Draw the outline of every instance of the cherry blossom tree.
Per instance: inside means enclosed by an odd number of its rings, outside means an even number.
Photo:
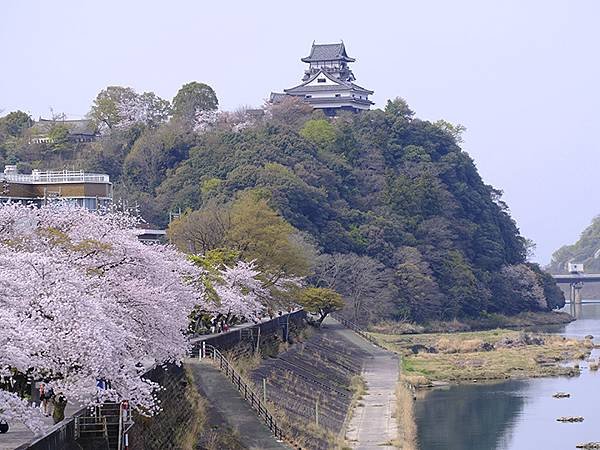
[[[258,278],[260,271],[256,269],[254,262],[239,261],[231,267],[224,265],[214,283],[213,284],[218,300],[213,307],[218,311],[222,311],[229,312],[234,315],[249,318],[257,315],[264,310],[263,302],[269,296],[269,292]]]
[[[188,343],[183,333],[191,310],[205,301],[200,282],[202,269],[192,264],[185,256],[169,246],[141,244],[134,229],[137,220],[126,213],[114,212],[94,213],[74,206],[55,204],[37,208],[16,204],[2,204],[0,208],[0,353],[0,377],[27,376],[31,381],[42,380],[70,401],[83,404],[125,399],[140,412],[151,415],[160,410],[153,392],[158,386],[141,376],[151,365],[180,361],[188,349]],[[33,430],[40,430],[40,414],[13,393],[0,389],[0,420],[21,420]],[[233,291],[248,281],[241,274],[233,275],[226,285]],[[99,391],[96,386],[98,379],[110,380],[110,388]],[[234,294],[225,294],[229,301],[234,301]]]

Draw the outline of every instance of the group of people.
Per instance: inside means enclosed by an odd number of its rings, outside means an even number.
[[[226,332],[230,330],[230,324],[240,323],[240,319],[230,314],[225,315],[221,314],[217,314],[216,316],[212,316],[208,321],[210,325],[209,328],[210,334],[221,333]],[[253,323],[257,324],[268,318],[272,320],[275,316],[274,312],[271,308],[267,308],[266,315],[257,311],[248,318],[246,319]],[[283,311],[279,310],[277,314],[279,316],[283,316]],[[205,322],[209,317],[205,317]]]
[[[38,391],[39,392],[40,406],[43,414],[48,417],[52,415],[54,408],[54,403],[55,395],[53,389],[50,387],[46,387],[45,383],[42,382],[39,386]]]
[[[229,325],[225,319],[220,315],[216,316],[215,316],[210,319],[210,333],[212,334],[225,332],[229,331]]]
[[[39,405],[42,412],[46,417],[52,416],[55,424],[64,419],[65,408],[67,403],[66,398],[61,394],[55,394],[52,387],[47,387],[43,381],[38,387],[39,399],[40,403]]]

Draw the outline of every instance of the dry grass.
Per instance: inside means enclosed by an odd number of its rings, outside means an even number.
[[[412,390],[401,380],[397,385],[396,392],[396,399],[397,403],[396,414],[396,418],[398,425],[398,436],[395,445],[398,449],[405,450],[418,450],[417,437],[417,428],[414,413],[414,398]]]
[[[589,342],[552,335],[533,335],[507,329],[497,329],[487,331],[444,334],[399,335],[389,335],[373,334],[383,346],[403,356],[403,380],[414,386],[428,385],[430,381],[450,381],[454,382],[565,375],[577,375],[578,369],[574,367],[566,367],[562,362],[588,358],[591,349]],[[421,345],[438,352],[413,354],[410,348],[415,345]],[[543,345],[526,344],[530,339],[543,338]],[[485,343],[496,347],[490,351],[483,351]],[[514,341],[515,345],[503,345],[508,341]]]
[[[177,439],[177,448],[181,448],[183,450],[193,450],[197,448],[198,441],[198,437],[203,429],[205,428],[207,419],[207,403],[205,399],[201,397],[194,385],[194,381],[191,370],[188,366],[185,366],[185,377],[187,382],[186,391],[186,396],[191,406],[194,419],[184,433],[176,437]]]

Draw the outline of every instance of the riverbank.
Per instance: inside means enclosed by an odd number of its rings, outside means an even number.
[[[506,329],[497,329],[484,331],[449,333],[430,333],[399,335],[371,333],[383,347],[402,355],[402,376],[406,382],[415,386],[427,386],[437,382],[449,382],[456,383],[489,380],[502,380],[565,375],[574,376],[580,374],[577,364],[567,366],[566,361],[575,361],[587,359],[594,345],[590,339],[569,339],[555,335],[531,333]]]
[[[525,312],[515,315],[489,314],[483,315],[477,318],[466,318],[458,320],[446,321],[436,321],[423,324],[417,324],[406,322],[395,322],[389,321],[380,323],[369,328],[372,332],[383,334],[409,334],[432,333],[449,333],[488,330],[501,328],[514,329],[519,329],[551,325],[561,325],[569,323],[575,320],[573,316],[565,312],[553,311],[549,312]]]

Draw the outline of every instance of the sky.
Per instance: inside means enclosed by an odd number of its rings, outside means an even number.
[[[523,235],[537,243],[535,260],[545,265],[558,247],[574,241],[600,210],[594,195],[595,177],[600,164],[600,141],[597,137],[598,112],[600,108],[600,60],[598,56],[600,3],[594,0],[416,1],[283,1],[129,0],[78,1],[3,0],[0,4],[0,42],[4,42],[0,65],[0,111],[27,110],[35,119],[65,112],[69,118],[84,117],[97,93],[108,85],[130,86],[138,91],[151,91],[170,100],[184,83],[195,80],[208,83],[216,90],[222,110],[261,105],[271,92],[298,85],[305,66],[299,59],[308,55],[312,42],[345,42],[349,55],[357,59],[352,68],[359,84],[374,91],[375,107],[384,107],[388,98],[403,97],[420,118],[430,120],[443,119],[466,126],[463,147],[472,156],[485,182],[501,190]]]

